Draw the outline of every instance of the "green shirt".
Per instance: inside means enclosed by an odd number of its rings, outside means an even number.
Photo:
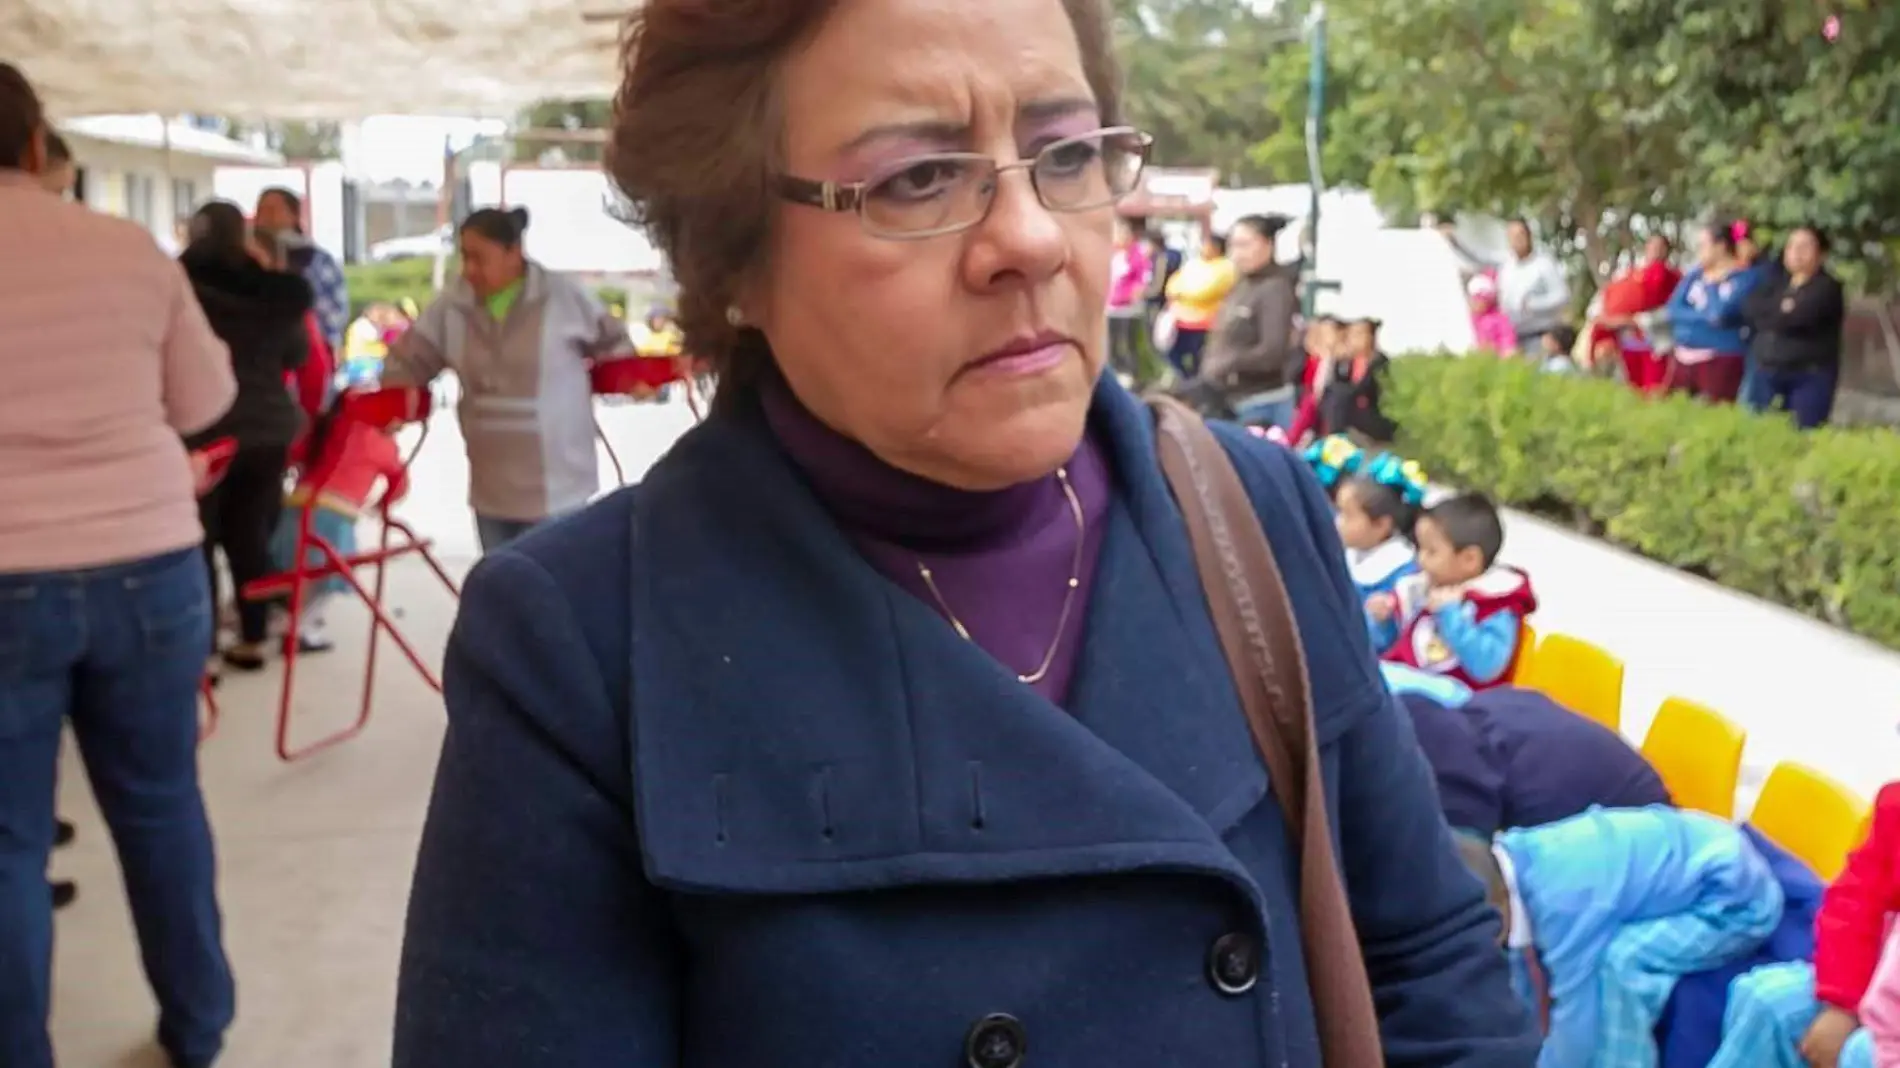
[[[505,321],[510,310],[515,304],[523,291],[523,283],[518,280],[485,298],[485,305],[492,318],[498,323]]]

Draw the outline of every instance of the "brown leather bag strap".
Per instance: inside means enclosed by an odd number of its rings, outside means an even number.
[[[1270,781],[1298,851],[1302,942],[1324,1064],[1330,1068],[1379,1068],[1384,1062],[1377,1017],[1329,826],[1304,653],[1284,582],[1252,503],[1224,448],[1196,414],[1175,400],[1157,397],[1148,401],[1156,416],[1159,463],[1184,517],[1209,609],[1252,733],[1267,766]]]

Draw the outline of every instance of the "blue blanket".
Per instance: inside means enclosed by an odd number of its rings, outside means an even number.
[[[1825,884],[1800,861],[1768,840],[1754,828],[1744,825],[1743,829],[1758,850],[1766,857],[1786,896],[1780,924],[1754,955],[1725,967],[1690,975],[1680,980],[1666,1006],[1655,1033],[1661,1055],[1660,1068],[1705,1068],[1719,1046],[1730,981],[1739,975],[1761,965],[1813,958],[1815,921]]]

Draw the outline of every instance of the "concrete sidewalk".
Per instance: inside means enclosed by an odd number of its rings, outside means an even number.
[[[385,646],[375,718],[365,736],[297,765],[281,765],[272,752],[278,673],[228,678],[220,694],[223,726],[201,752],[205,788],[218,838],[228,939],[239,984],[239,1016],[224,1063],[237,1068],[380,1068],[388,1063],[395,979],[407,889],[443,728],[440,698]],[[1505,557],[1530,571],[1543,605],[1536,624],[1599,642],[1630,662],[1624,726],[1638,738],[1661,699],[1674,692],[1711,703],[1748,727],[1751,770],[1788,756],[1812,762],[1867,792],[1900,769],[1894,695],[1900,695],[1900,658],[1820,625],[1523,518],[1512,517]],[[62,809],[81,829],[77,844],[56,856],[55,872],[81,882],[81,900],[59,917],[54,1032],[62,1064],[82,1068],[163,1068],[150,1043],[155,1011],[141,975],[113,855],[76,760],[68,753]],[[473,526],[465,505],[466,470],[452,417],[438,418],[416,466],[414,496],[398,510],[435,541],[454,570],[464,570],[475,557]],[[349,722],[360,691],[365,613],[352,605],[333,613],[338,651],[300,661],[298,729],[310,733]],[[691,422],[684,405],[602,408],[601,421],[631,479],[643,472]],[[426,656],[438,663],[455,605],[425,569],[410,563],[396,568],[389,603]]]
[[[1725,713],[1748,730],[1743,792],[1751,794],[1773,763],[1787,758],[1813,764],[1870,798],[1879,785],[1900,776],[1900,655],[1790,610],[1745,596],[1520,514],[1510,516],[1504,558],[1530,572],[1541,606],[1533,622],[1542,633],[1563,632],[1598,643],[1628,664],[1622,728],[1632,739],[1640,740],[1661,701],[1674,694],[1701,701]],[[1745,813],[1753,797],[1745,797],[1738,812]]]

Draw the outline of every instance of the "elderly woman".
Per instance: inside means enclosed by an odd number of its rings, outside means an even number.
[[[894,1065],[1321,1065],[1299,922],[1296,856],[1244,719],[1144,409],[1101,370],[1114,202],[1136,183],[1147,139],[1122,125],[1105,0],[839,0],[831,5],[650,0],[638,11],[616,114],[614,174],[673,263],[687,348],[720,361],[716,410],[632,488],[492,554],[470,578],[447,665],[449,727],[413,889],[393,1057],[398,1068],[887,1068]],[[1308,656],[1328,800],[1360,942],[1330,948],[1364,956],[1391,1065],[1517,1068],[1533,1063],[1537,1039],[1510,989],[1495,916],[1457,860],[1416,741],[1379,680],[1323,494],[1288,451],[1221,428],[1283,569]]]

